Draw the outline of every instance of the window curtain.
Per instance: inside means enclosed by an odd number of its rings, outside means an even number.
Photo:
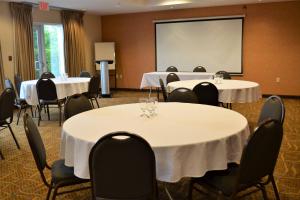
[[[2,55],[1,46],[1,42],[0,45],[0,88],[1,94],[4,88],[4,73],[3,64]]]
[[[80,72],[85,69],[85,63],[84,44],[83,21],[83,17],[84,13],[79,11],[76,11],[64,10],[62,11],[61,12],[62,20],[64,31],[64,40],[65,60],[66,72],[67,72],[69,76],[79,76]]]
[[[30,80],[35,78],[34,55],[33,39],[32,20],[32,6],[30,5],[20,3],[10,2],[10,9],[12,16],[13,20],[14,34],[14,58],[16,73],[20,75],[23,80]]]

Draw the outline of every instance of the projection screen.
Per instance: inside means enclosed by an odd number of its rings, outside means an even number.
[[[165,71],[168,66],[176,66],[179,71],[193,71],[194,67],[199,66],[204,66],[208,72],[216,72],[222,70],[224,70],[233,74],[242,74],[242,54],[243,24],[243,17],[237,17],[210,19],[205,19],[173,21],[155,21],[156,47],[156,71]]]

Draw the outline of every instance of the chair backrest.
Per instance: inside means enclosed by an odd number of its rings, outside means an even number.
[[[89,85],[88,91],[89,95],[97,95],[99,93],[100,83],[100,77],[98,76],[92,76],[90,80]]]
[[[16,90],[19,97],[20,95],[20,91],[22,80],[21,76],[17,74],[16,73],[14,77],[14,81],[16,88]]]
[[[283,125],[285,114],[285,108],[283,102],[279,96],[272,96],[268,97],[261,110],[259,118],[258,123],[259,124],[269,118],[274,119],[280,121]]]
[[[175,66],[171,66],[167,68],[166,71],[167,72],[178,72],[178,70]]]
[[[40,100],[56,100],[57,98],[57,94],[56,87],[54,83],[51,79],[39,79],[36,84],[37,93],[39,101]]]
[[[167,84],[171,82],[180,81],[180,78],[176,75],[178,74],[173,73],[169,73],[166,78],[166,82]]]
[[[83,77],[89,78],[90,77],[91,77],[90,73],[87,71],[81,71],[80,75],[78,76]]]
[[[202,82],[198,84],[193,88],[193,90],[196,95],[198,99],[198,103],[203,104],[217,106],[219,105],[218,99],[219,93],[218,95],[218,90],[215,85],[209,82]]]
[[[223,79],[231,79],[231,76],[228,72],[224,71],[219,71],[215,74],[222,74],[223,75]]]
[[[42,79],[46,79],[55,78],[55,75],[53,73],[49,72],[46,72],[42,73],[42,74],[40,78]]]
[[[249,138],[248,142],[245,147],[243,151],[240,163],[238,179],[237,179],[239,184],[250,184],[254,183],[258,181],[263,177],[268,175],[272,175],[274,170],[280,149],[281,144],[283,135],[283,130],[282,125],[279,121],[270,119],[262,123],[254,132]]]
[[[92,109],[92,106],[88,98],[85,96],[81,94],[76,94],[69,97],[68,98],[65,104],[64,109],[64,114],[65,120],[66,120],[71,117],[82,112],[87,111]]]
[[[194,68],[193,71],[194,72],[206,72],[206,69],[202,66],[198,66]]]
[[[14,91],[10,88],[5,88],[0,97],[0,122],[2,122],[11,123],[13,120],[13,115],[14,105],[15,95]]]
[[[39,169],[40,172],[43,171],[46,166],[46,151],[39,131],[31,116],[30,116],[26,113],[25,113],[23,118],[24,122],[24,127],[26,135],[28,141],[38,169]]]
[[[167,100],[167,94],[164,84],[163,80],[160,78],[159,79],[159,80],[162,92],[164,101],[166,102]]]
[[[94,199],[112,199],[116,200],[121,199],[156,199],[157,191],[155,160],[155,156],[149,144],[142,138],[136,135],[125,132],[115,132],[107,135],[101,138],[93,147],[90,153],[89,160],[89,167],[92,184],[92,191]]]
[[[168,102],[174,102],[191,103],[198,103],[198,99],[195,93],[191,90],[187,88],[178,88],[174,90],[169,94],[169,95],[167,99]]]
[[[6,78],[4,82],[5,84],[5,88],[9,88],[13,90],[14,98],[15,101],[16,95],[17,97],[15,89],[10,79]]]

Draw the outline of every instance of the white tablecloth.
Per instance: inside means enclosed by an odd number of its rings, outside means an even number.
[[[214,84],[217,88],[219,92],[219,102],[228,103],[246,103],[258,101],[261,97],[261,92],[259,84],[254,82],[239,80],[222,80],[222,83],[218,84],[216,84],[215,85],[215,81],[210,79],[211,80],[194,80],[182,81],[172,82],[168,84],[167,89],[168,92],[172,92],[175,89],[181,87],[192,89],[199,83],[202,82],[209,82]]]
[[[55,84],[58,97],[60,99],[73,95],[73,94],[87,92],[90,79],[91,78],[83,78],[76,77],[72,78],[66,78],[68,79],[57,78],[51,79]],[[27,102],[28,104],[33,105],[38,105],[38,99],[37,95],[36,84],[38,80],[32,80],[28,81],[23,81],[21,85],[20,92],[20,98],[24,98]]]
[[[248,123],[245,117],[234,111],[225,108],[196,104],[172,103],[158,103],[157,116],[150,118],[140,117],[141,112],[139,104],[129,104],[107,107],[96,109],[73,116],[63,124],[60,156],[65,159],[66,166],[74,166],[74,171],[75,175],[81,178],[89,178],[88,158],[91,149],[97,140],[108,133],[119,131],[127,131],[139,135],[147,140],[150,144],[154,151],[156,159],[156,169],[157,179],[166,182],[175,182],[179,180],[183,177],[200,177],[210,170],[216,170],[227,169],[227,162],[239,162],[244,144],[249,135]]]
[[[147,87],[160,87],[159,78],[161,78],[164,82],[166,85],[166,78],[169,73],[172,73],[170,72],[150,72],[148,73],[144,73],[143,76],[140,86],[141,89]],[[173,72],[175,73],[179,76],[180,80],[193,80],[198,79],[196,80],[203,79],[209,79],[213,77],[214,75],[214,73],[202,72]]]

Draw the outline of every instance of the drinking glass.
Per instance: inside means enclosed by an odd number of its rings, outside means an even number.
[[[156,97],[150,97],[149,99],[149,103],[148,110],[151,117],[152,115],[152,117],[157,115],[156,111],[157,107],[158,101]]]
[[[148,98],[139,98],[139,105],[142,112],[140,116],[142,117],[147,116],[145,117],[149,117],[148,112],[147,114],[148,110],[147,112],[148,106]]]

